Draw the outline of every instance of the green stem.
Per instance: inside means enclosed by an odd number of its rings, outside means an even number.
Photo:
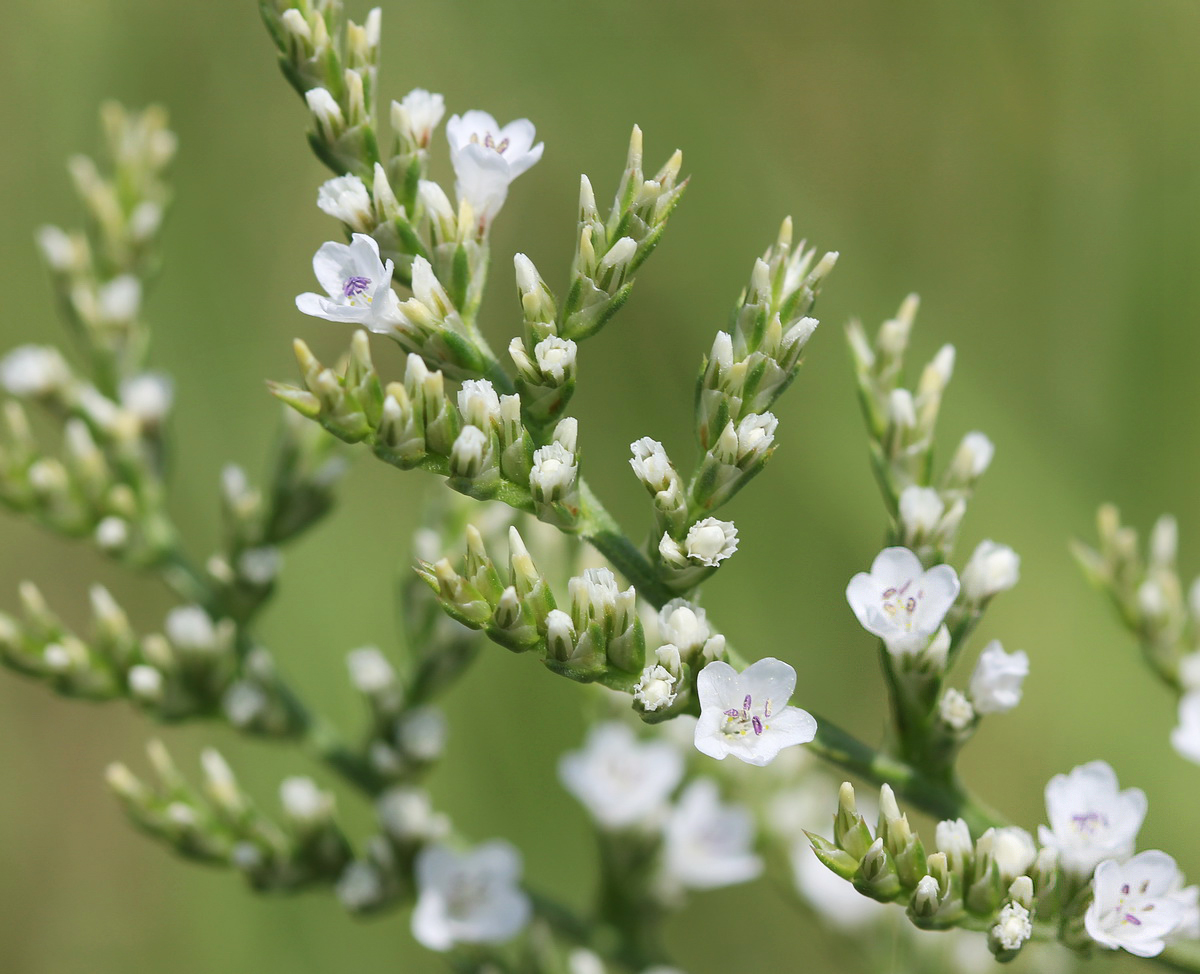
[[[607,511],[585,481],[579,478],[580,510],[578,521],[578,533],[609,560],[637,590],[640,595],[659,608],[675,597],[675,593],[663,583],[646,557],[623,532],[613,517]]]
[[[888,783],[898,795],[929,814],[940,819],[963,817],[974,834],[978,835],[990,827],[998,827],[1007,824],[1003,817],[974,798],[956,781],[944,783],[930,780],[910,764],[877,751],[822,717],[817,717],[818,730],[815,739],[808,745],[819,757],[836,766],[878,785]]]

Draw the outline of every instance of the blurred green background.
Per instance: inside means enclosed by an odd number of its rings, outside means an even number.
[[[588,171],[603,198],[614,190],[630,122],[643,126],[651,168],[680,146],[694,183],[621,318],[583,352],[578,403],[589,478],[633,533],[648,527],[648,505],[626,465],[628,442],[647,433],[688,458],[692,384],[699,359],[784,213],[810,241],[842,253],[800,381],[779,406],[781,447],[771,470],[733,503],[743,548],[705,593],[709,611],[748,656],[781,655],[800,670],[798,700],[874,740],[883,721],[873,648],[843,602],[844,582],[875,555],[884,519],[868,468],[841,326],[858,314],[873,327],[912,289],[922,294],[913,361],[952,341],[960,356],[942,420],[943,456],[969,428],[987,431],[999,450],[965,524],[961,557],[985,536],[1012,544],[1023,557],[1021,586],[994,606],[980,635],[1029,652],[1034,667],[1019,711],[989,720],[964,756],[965,776],[996,806],[1030,829],[1042,820],[1041,789],[1050,775],[1102,755],[1151,798],[1141,845],[1165,848],[1200,879],[1196,802],[1200,771],[1168,749],[1173,708],[1067,557],[1068,536],[1091,536],[1094,507],[1110,498],[1143,528],[1164,509],[1179,514],[1187,577],[1200,568],[1200,351],[1198,106],[1200,5],[1191,0],[951,0],[810,2],[408,0],[384,5],[384,95],[397,97],[418,84],[444,93],[451,111],[483,106],[502,120],[527,114],[547,144],[544,161],[516,184],[493,236],[496,272],[483,317],[495,344],[516,330],[507,255],[523,249],[559,288],[570,260],[578,172]],[[231,459],[257,470],[275,419],[262,379],[294,375],[289,339],[301,334],[325,355],[345,346],[346,332],[294,312],[292,295],[310,288],[310,254],[336,227],[312,205],[323,172],[305,149],[303,107],[282,80],[252,0],[5,0],[0,52],[4,151],[0,156],[0,264],[5,270],[2,345],[62,338],[31,236],[37,224],[78,220],[62,163],[70,152],[96,149],[99,99],[165,103],[181,140],[164,272],[146,307],[156,329],[156,362],[177,375],[175,512],[200,556],[216,542],[218,469]],[[185,865],[132,833],[102,785],[102,767],[115,758],[140,763],[147,727],[122,706],[86,707],[0,672],[0,967],[5,973],[439,971],[440,961],[410,945],[405,916],[355,923],[321,894],[274,902],[252,897],[235,878]],[[577,901],[576,876],[594,869],[584,813],[555,784],[554,759],[582,737],[584,692],[494,648],[445,702],[453,724],[448,759],[431,786],[467,835],[512,837],[537,882]],[[395,648],[392,585],[429,480],[362,460],[349,476],[340,510],[289,553],[284,587],[261,632],[291,675],[347,726],[358,717],[341,660],[364,642]],[[760,885],[697,897],[670,931],[684,969],[844,969],[845,951]],[[33,578],[67,620],[82,621],[89,582],[108,584],[143,631],[158,625],[171,600],[160,590],[4,514],[0,519],[0,607],[12,609],[18,580]],[[283,775],[313,771],[300,756],[194,726],[165,735],[186,760],[214,736],[265,800]],[[1134,970],[1133,962],[1106,961],[1093,970]]]

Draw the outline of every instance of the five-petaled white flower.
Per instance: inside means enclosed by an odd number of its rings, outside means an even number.
[[[810,742],[814,737],[817,727],[815,719],[805,711],[787,704],[795,688],[796,672],[788,663],[769,657],[755,662],[740,674],[729,664],[719,661],[708,664],[698,675],[696,684],[701,713],[695,729],[694,742],[700,752],[720,760],[731,754],[746,763],[763,766],[771,762],[784,747]]]
[[[1111,949],[1121,948],[1140,957],[1155,957],[1164,949],[1165,941],[1185,920],[1186,908],[1176,897],[1181,880],[1174,859],[1162,851],[1153,850],[1140,853],[1123,863],[1110,859],[1102,862],[1096,867],[1093,883],[1094,898],[1084,917],[1086,932],[1100,944]]]
[[[870,572],[854,575],[847,588],[846,596],[851,608],[864,628],[883,639],[891,652],[916,652],[936,633],[959,591],[958,579],[953,567],[943,564],[937,565],[926,571],[915,554],[905,547],[889,547],[880,552],[873,561]]]
[[[296,306],[303,313],[333,321],[360,324],[374,332],[390,334],[403,319],[399,309],[399,301],[391,286],[393,263],[390,259],[384,264],[380,258],[378,245],[372,237],[355,232],[349,245],[328,241],[318,249],[313,260],[314,274],[329,296],[309,292],[296,297]]]
[[[527,924],[531,910],[528,898],[518,885],[522,863],[518,851],[507,842],[496,840],[475,847],[472,851],[460,854],[442,844],[427,845],[418,856],[415,863],[418,898],[412,917],[412,934],[419,943],[432,950],[445,951],[460,943],[501,943],[511,938]]]
[[[1179,754],[1190,761],[1200,763],[1200,690],[1191,690],[1182,697],[1178,706],[1179,725],[1172,730],[1170,739],[1172,745]]]
[[[534,144],[535,126],[527,119],[519,119],[501,127],[488,112],[473,110],[451,117],[446,126],[452,164],[456,174],[456,192],[460,201],[467,200],[481,229],[486,229],[505,201],[510,183],[540,160],[545,143]]]
[[[600,826],[609,829],[620,829],[641,824],[651,824],[683,776],[683,759],[675,747],[664,741],[639,741],[628,726],[613,721],[594,726],[588,736],[584,749],[563,755],[559,763],[559,776],[565,788],[582,803]]]
[[[1020,702],[1023,681],[1029,672],[1029,662],[1027,654],[1022,650],[1007,654],[999,641],[994,640],[986,646],[981,654],[969,684],[970,698],[976,712],[981,714],[1005,712],[1014,708]]]
[[[721,802],[717,785],[712,779],[702,778],[694,781],[684,790],[665,824],[663,854],[663,884],[668,888],[712,889],[748,881],[757,877],[763,869],[762,860],[753,853],[754,821],[749,810],[739,805],[728,805]]]
[[[1079,878],[1087,878],[1099,862],[1108,859],[1124,859],[1130,856],[1147,809],[1147,801],[1143,790],[1132,788],[1119,792],[1115,772],[1105,761],[1096,761],[1074,768],[1068,775],[1055,775],[1045,788],[1046,809],[1051,826],[1038,826],[1041,845],[1057,849],[1063,870]]]

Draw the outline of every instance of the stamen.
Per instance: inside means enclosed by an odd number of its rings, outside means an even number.
[[[371,284],[371,279],[360,276],[353,276],[345,280],[343,287],[343,292],[346,298],[352,298],[365,292]]]
[[[758,716],[754,716],[752,719],[752,725],[756,735],[761,735],[763,732],[763,724]]]
[[[1130,888],[1129,884],[1122,884],[1121,891],[1122,895],[1127,896],[1130,894]]]
[[[747,712],[751,709],[752,699],[751,695],[747,694],[744,699],[743,708],[743,713]]]
[[[730,709],[723,712],[728,717],[736,719],[741,716],[741,711],[734,709]]]
[[[1141,926],[1142,922],[1139,918],[1132,914],[1128,913],[1123,917],[1125,921],[1132,924],[1136,926]]]

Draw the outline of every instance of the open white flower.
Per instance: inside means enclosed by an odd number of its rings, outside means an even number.
[[[359,324],[377,333],[390,334],[403,319],[399,310],[399,301],[391,286],[393,261],[381,262],[378,245],[372,237],[355,232],[349,245],[328,241],[318,249],[313,260],[314,273],[328,297],[309,292],[296,297],[296,307],[303,313],[332,321]]]
[[[1200,690],[1192,690],[1181,698],[1178,707],[1179,725],[1172,730],[1170,738],[1172,745],[1179,754],[1190,761],[1200,763]]]
[[[518,884],[522,872],[519,852],[507,842],[494,840],[461,854],[440,843],[426,846],[417,857],[415,865],[418,898],[412,917],[412,932],[415,939],[430,950],[446,951],[459,943],[499,943],[509,940],[527,924],[531,910],[529,900]]]
[[[584,749],[563,755],[559,763],[559,776],[565,788],[582,803],[599,825],[607,829],[620,829],[653,822],[682,778],[684,768],[682,756],[671,744],[660,741],[640,741],[629,727],[621,723],[609,722],[594,726],[588,736]]]
[[[1096,868],[1093,882],[1094,898],[1084,917],[1086,932],[1100,944],[1111,949],[1122,948],[1136,956],[1151,957],[1163,952],[1166,940],[1185,920],[1185,907],[1173,897],[1181,881],[1175,859],[1160,851],[1153,850],[1140,853],[1122,864],[1112,859],[1101,862]]]
[[[846,598],[863,628],[883,639],[891,652],[916,652],[936,633],[959,591],[959,583],[954,568],[943,563],[926,571],[915,554],[903,546],[883,549],[873,561],[870,572],[854,575],[846,589]]]
[[[1000,946],[1006,950],[1016,950],[1032,937],[1033,929],[1029,910],[1022,904],[1015,902],[1009,902],[1001,910],[991,932]]]
[[[10,394],[17,397],[33,397],[47,395],[60,389],[70,381],[70,371],[64,359],[57,349],[51,346],[29,344],[16,347],[0,360],[0,385]]]
[[[481,228],[486,228],[505,202],[510,183],[541,159],[545,143],[534,144],[535,126],[527,119],[519,119],[501,127],[488,112],[473,110],[451,117],[446,126],[452,164],[456,174],[456,192],[460,201],[465,199],[470,205]]]
[[[719,661],[708,664],[698,675],[696,684],[701,713],[695,729],[695,747],[703,753],[721,761],[730,754],[747,763],[761,767],[771,762],[784,747],[810,742],[814,738],[817,727],[815,719],[805,711],[787,704],[795,688],[796,672],[788,663],[769,657],[755,662],[740,674],[729,664]]]
[[[969,684],[970,698],[976,712],[981,714],[1005,712],[1014,708],[1020,702],[1023,681],[1029,672],[1029,662],[1027,654],[1022,650],[1007,654],[999,641],[994,640],[986,646],[981,654]]]
[[[1135,788],[1119,791],[1115,772],[1106,762],[1096,761],[1074,768],[1068,775],[1055,775],[1045,788],[1046,809],[1051,826],[1039,826],[1039,840],[1043,846],[1057,849],[1063,870],[1081,879],[1089,876],[1098,863],[1106,859],[1125,859],[1131,855],[1147,808],[1145,792]]]
[[[685,789],[669,817],[664,830],[663,865],[665,885],[697,889],[711,889],[753,880],[762,872],[763,861],[753,853],[754,820],[749,810],[741,806],[722,804],[716,783],[712,779],[702,778],[694,781]]]

